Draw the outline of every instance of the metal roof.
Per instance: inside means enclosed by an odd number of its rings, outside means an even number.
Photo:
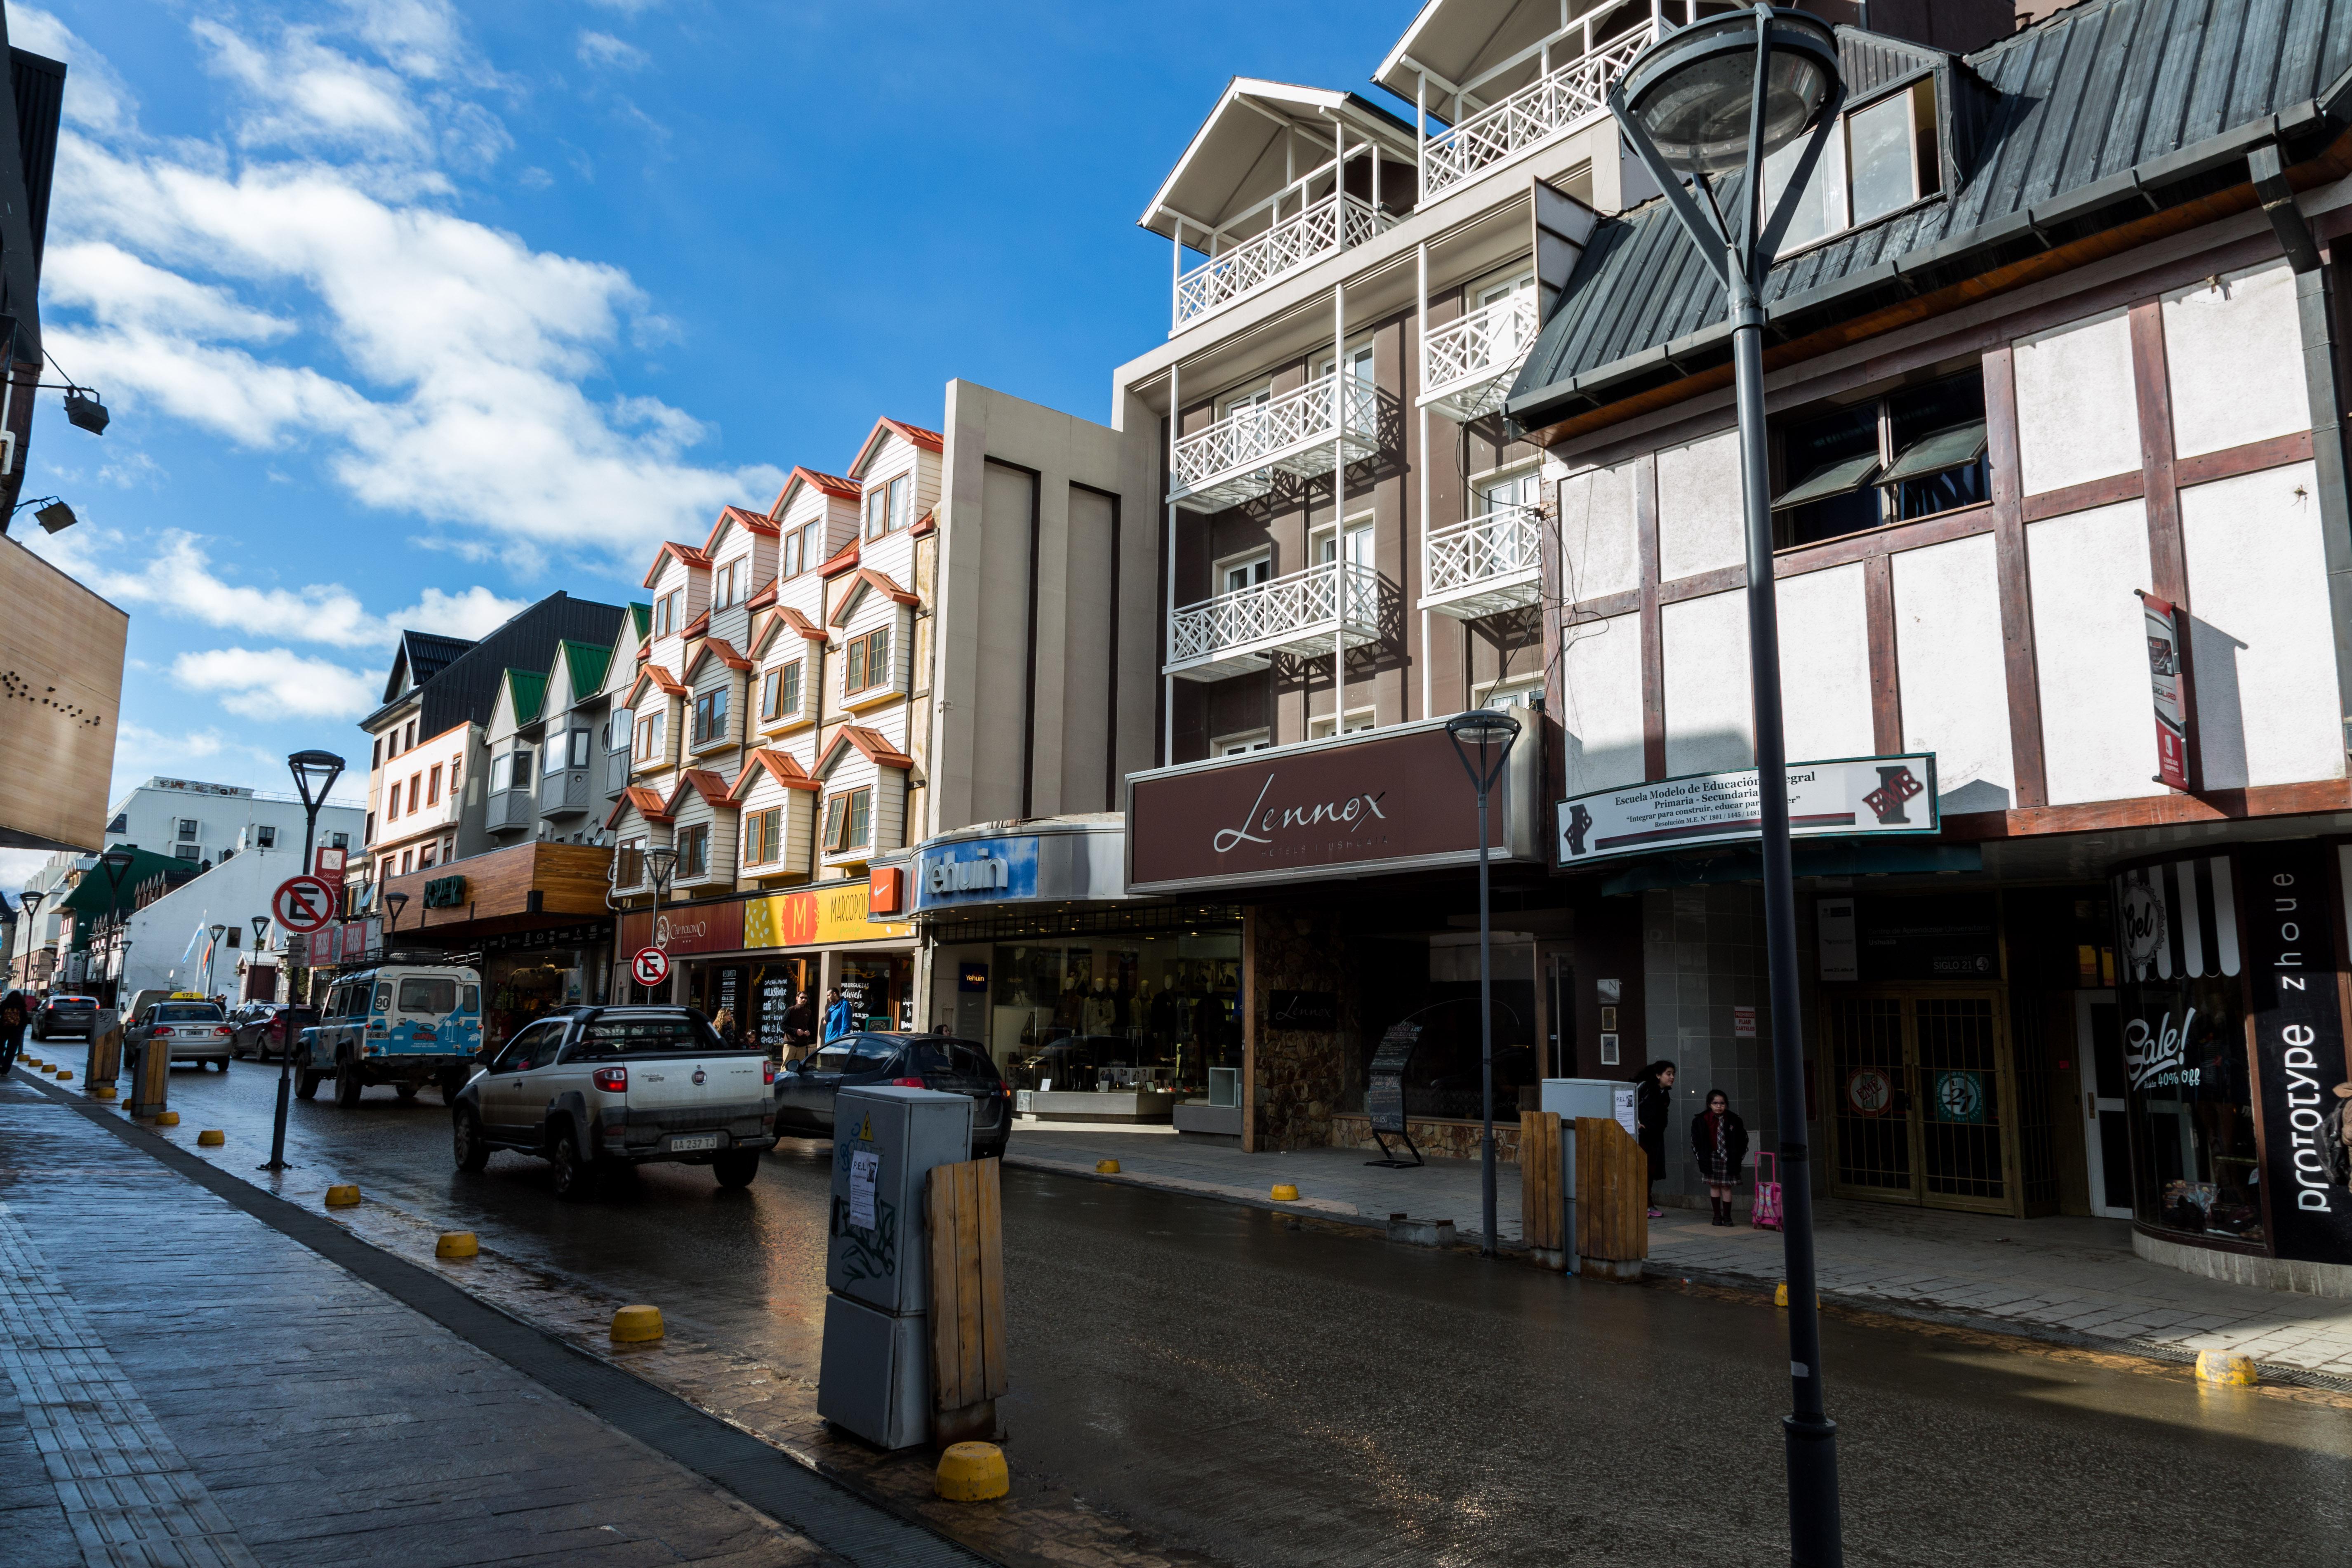
[[[2307,157],[2342,125],[2352,70],[2352,0],[2087,0],[1973,55],[1957,58],[1842,26],[1837,32],[1852,103],[1927,71],[1937,79],[1946,192],[1782,259],[1767,283],[1768,331],[1784,341],[2246,181],[2245,153],[2262,142],[2283,138]],[[1514,390],[1507,410],[1519,428],[1534,428],[1728,360],[1724,291],[1661,197],[1597,225]]]
[[[1237,77],[1228,86],[1139,220],[1139,226],[1166,237],[1181,225],[1189,237],[1205,244],[1208,233],[1250,213],[1300,174],[1331,162],[1335,124],[1345,126],[1351,144],[1371,140],[1402,164],[1417,162],[1417,134],[1412,125],[1357,93]],[[1245,226],[1265,226],[1261,216],[1239,219]]]

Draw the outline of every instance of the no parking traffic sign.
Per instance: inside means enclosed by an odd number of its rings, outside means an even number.
[[[336,901],[334,893],[325,881],[312,876],[298,875],[283,882],[272,895],[272,914],[278,924],[289,931],[305,934],[318,932],[330,922]]]
[[[669,965],[666,953],[660,948],[648,946],[636,952],[632,960],[632,975],[637,984],[649,988],[660,984],[668,976]]]

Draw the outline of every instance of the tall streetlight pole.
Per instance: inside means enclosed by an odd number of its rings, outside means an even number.
[[[99,863],[108,879],[110,892],[109,909],[115,927],[113,991],[110,1005],[119,1009],[122,1000],[122,982],[127,976],[127,955],[130,941],[127,932],[127,917],[120,908],[121,880],[135,862],[131,851],[117,847],[108,850],[99,858]]]
[[[310,874],[317,815],[345,765],[341,756],[316,750],[295,752],[287,759],[306,816],[303,855],[299,874]],[[284,1153],[290,1098],[293,1041],[289,1037],[280,1056],[280,1075],[277,1088],[270,1160],[261,1168],[275,1172],[287,1169]],[[291,943],[289,937],[289,1000],[299,996],[292,983]]]
[[[1521,727],[1516,719],[1496,710],[1481,709],[1457,715],[1447,722],[1447,732],[1475,790],[1477,810],[1480,1018],[1482,1090],[1482,1257],[1496,1256],[1496,1177],[1495,1152],[1491,971],[1489,796],[1504,768]]]
[[[1796,1568],[1834,1568],[1843,1562],[1833,1424],[1825,1414],[1821,1367],[1775,587],[1762,363],[1763,293],[1775,255],[1845,100],[1835,35],[1826,24],[1801,13],[1759,5],[1664,35],[1636,58],[1610,90],[1609,107],[1683,226],[1725,287],[1731,325],[1747,548],[1746,582],[1780,1165],[1784,1168],[1784,1237],[1793,1413],[1784,1418],[1791,1549]],[[1807,139],[1769,216],[1762,209],[1764,160],[1802,137]],[[1728,218],[1708,176],[1741,176],[1726,190],[1737,205]]]
[[[671,884],[678,857],[675,847],[651,847],[644,852],[645,870],[654,888],[653,910],[653,930],[658,931],[661,908]],[[679,982],[674,973],[668,984],[674,992]]]
[[[32,990],[37,978],[35,972],[39,936],[37,921],[37,910],[47,895],[30,889],[20,889],[19,900],[26,933],[22,940],[24,972],[24,989],[28,994]]]
[[[204,993],[207,1000],[213,995],[214,968],[218,949],[222,940],[229,928],[224,923],[214,923],[208,929],[211,942],[206,950],[205,974]]]

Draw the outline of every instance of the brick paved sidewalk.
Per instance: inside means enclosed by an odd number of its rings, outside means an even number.
[[[787,1565],[843,1560],[361,1279],[187,1180],[65,1105],[16,1083],[0,1083],[0,1560],[16,1568],[113,1563],[381,1564],[422,1568],[561,1559],[590,1564]]]
[[[2138,1258],[2126,1221],[2062,1218],[2022,1220],[1831,1200],[1819,1205],[1817,1230],[1820,1287],[1829,1299],[1916,1315],[1969,1319],[2032,1335],[2082,1338],[2171,1357],[2210,1348],[2240,1351],[2270,1366],[2352,1378],[2352,1300],[2289,1294],[2214,1281]],[[1007,1163],[1090,1175],[1098,1159],[1118,1159],[1123,1181],[1229,1201],[1382,1225],[1399,1211],[1417,1220],[1454,1220],[1459,1234],[1475,1241],[1481,1217],[1480,1170],[1476,1162],[1433,1159],[1421,1168],[1391,1171],[1366,1165],[1366,1151],[1324,1149],[1261,1155],[1222,1145],[1105,1130],[1050,1131],[1026,1125],[1014,1131]],[[1651,1226],[1652,1271],[1768,1282],[1780,1278],[1782,1241],[1778,1233],[1712,1226],[1700,1210],[1672,1209]],[[1497,1241],[1513,1247],[1521,1239],[1518,1167],[1497,1166]],[[1284,1181],[1300,1188],[1298,1204],[1272,1203],[1269,1187]]]

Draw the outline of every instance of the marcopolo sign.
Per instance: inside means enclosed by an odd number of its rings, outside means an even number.
[[[1567,866],[1625,856],[1759,839],[1761,831],[1759,773],[1751,769],[1659,780],[1575,797],[1559,803],[1557,827],[1559,863]],[[1791,837],[1934,834],[1939,830],[1934,754],[1923,753],[1789,763],[1786,773]]]
[[[1132,775],[1129,780],[1128,881],[1130,891],[1161,891],[1344,878],[1476,863],[1476,795],[1442,719]],[[1532,860],[1541,853],[1533,807],[1538,748],[1528,735],[1515,748],[1490,807],[1490,844],[1496,859]]]

